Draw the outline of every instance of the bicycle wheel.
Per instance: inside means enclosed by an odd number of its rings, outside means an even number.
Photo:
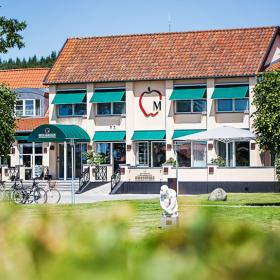
[[[40,188],[36,188],[34,191],[33,195],[34,201],[38,204],[45,204],[47,200],[47,195],[44,189]]]
[[[61,199],[61,195],[59,191],[56,189],[51,189],[47,191],[47,202],[50,203],[56,204],[59,203],[60,199]]]
[[[13,201],[17,204],[24,204],[25,202],[25,197],[26,197],[24,192],[21,190],[15,190],[13,191],[11,196]]]

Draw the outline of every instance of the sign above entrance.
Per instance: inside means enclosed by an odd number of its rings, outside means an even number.
[[[146,92],[145,90],[141,95],[139,99],[139,106],[141,110],[146,117],[154,117],[161,111],[162,95],[160,91],[156,90],[151,90],[149,86]]]
[[[38,138],[43,139],[50,138],[55,139],[56,137],[56,133],[51,133],[51,132],[50,128],[46,127],[48,128],[45,128],[45,133],[43,134],[38,134]]]

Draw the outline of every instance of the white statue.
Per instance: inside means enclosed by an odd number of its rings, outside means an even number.
[[[161,187],[160,194],[160,203],[161,207],[163,210],[163,217],[169,217],[174,218],[178,217],[178,212],[177,195],[175,190],[171,189],[166,185],[162,185]]]

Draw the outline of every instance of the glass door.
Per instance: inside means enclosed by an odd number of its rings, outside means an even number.
[[[77,178],[81,176],[83,163],[86,163],[86,156],[85,156],[87,149],[87,145],[78,143],[79,144],[75,144],[74,157],[74,162],[75,166],[74,171],[74,177]],[[72,176],[72,160],[71,145],[67,143],[66,164],[66,178],[71,180]],[[59,144],[59,177],[60,179],[64,179],[64,144]]]
[[[113,147],[113,165],[114,171],[118,169],[119,168],[119,164],[125,164],[126,162],[126,147],[125,143],[112,143]]]

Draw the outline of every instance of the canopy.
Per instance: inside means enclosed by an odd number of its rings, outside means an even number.
[[[206,88],[204,87],[186,87],[182,88],[175,88],[172,93],[170,99],[175,101],[178,100],[186,100],[197,99],[201,99],[205,98]]]
[[[188,129],[182,130],[184,129],[180,129],[178,130],[174,130],[174,132],[172,138],[172,139],[176,139],[176,138],[189,135],[200,132],[205,131],[205,129]]]
[[[15,138],[17,141],[28,141],[29,135],[16,135]]]
[[[233,85],[229,86],[224,85],[226,86],[219,86],[215,87],[214,91],[211,98],[214,99],[230,99],[243,98],[248,97],[249,88],[248,85]]]
[[[52,102],[52,104],[58,105],[67,104],[80,104],[84,102],[85,101],[86,93],[87,92],[73,92],[69,93],[57,93],[54,98]]]
[[[72,139],[77,142],[89,142],[90,140],[89,136],[85,130],[80,127],[76,125],[51,124],[46,124],[40,126],[33,130],[28,139],[29,142],[60,142],[69,141]]]
[[[126,132],[124,131],[96,131],[93,138],[93,141],[107,141],[111,142],[118,141],[123,141],[125,140]]]
[[[96,90],[93,95],[90,101],[92,103],[104,103],[119,102],[124,101],[125,90],[123,89],[119,90]]]
[[[201,141],[216,140],[227,143],[228,142],[232,142],[238,140],[251,140],[256,138],[255,134],[246,129],[237,128],[225,126],[221,127],[220,127],[201,132],[190,135],[185,136],[176,138],[176,140],[189,141]]]
[[[137,141],[148,141],[163,140],[165,139],[166,131],[164,130],[148,130],[144,131],[135,131],[132,137],[132,140]]]

